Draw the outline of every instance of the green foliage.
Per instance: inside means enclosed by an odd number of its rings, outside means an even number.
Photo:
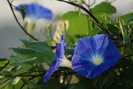
[[[25,65],[30,64],[28,65],[39,63],[46,62],[51,63],[53,59],[53,53],[51,49],[47,44],[48,43],[42,42],[34,42],[25,40],[21,40],[23,43],[24,47],[22,48],[18,47],[20,48],[9,48],[11,49],[17,54],[16,56],[12,56],[10,57],[16,61],[14,64],[19,65],[23,65],[27,64]]]

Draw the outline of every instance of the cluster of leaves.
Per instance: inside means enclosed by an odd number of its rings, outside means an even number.
[[[19,89],[24,86],[25,88],[26,89],[28,85],[31,89],[32,87],[36,88],[40,86],[35,84],[37,83],[37,82],[30,82],[28,81],[33,79],[32,78],[39,76],[41,77],[39,78],[35,78],[39,81],[42,80],[42,77],[45,72],[45,70],[42,63],[52,63],[54,55],[51,49],[46,42],[34,42],[25,40],[21,40],[22,44],[23,43],[22,47],[16,48],[9,48],[11,49],[17,54],[15,55],[11,55],[10,59],[6,59],[2,58],[0,59],[1,63],[0,61],[1,68],[5,65],[2,65],[8,63],[9,65],[5,67],[8,68],[0,72],[1,76],[1,84],[0,88],[5,87],[5,89]],[[39,70],[43,70],[44,71],[39,71]],[[10,63],[7,62],[11,61],[10,62]],[[5,80],[8,79],[10,80]],[[26,86],[23,85],[25,84]]]
[[[100,21],[103,28],[106,28],[109,33],[110,36],[118,48],[122,55],[121,59],[119,60],[115,66],[104,72],[98,76],[91,80],[84,77],[79,74],[73,73],[72,74],[72,70],[65,68],[59,68],[53,75],[48,83],[44,83],[42,79],[43,79],[43,75],[44,75],[49,66],[52,62],[54,58],[54,54],[50,46],[50,43],[48,46],[48,42],[33,41],[23,40],[19,40],[23,43],[21,47],[11,48],[10,49],[14,51],[16,55],[11,55],[10,59],[4,58],[0,58],[0,89],[54,89],[106,89],[132,89],[133,87],[133,76],[132,78],[133,72],[133,57],[131,56],[133,52],[133,27],[132,23],[133,19],[133,13],[130,13],[116,18],[112,18],[112,14],[116,13],[116,8],[110,4],[106,2],[102,2],[94,7],[95,8],[90,8],[91,13]],[[68,54],[67,58],[71,60],[72,54],[73,56],[74,47],[73,45],[77,42],[79,38],[97,35],[95,34],[106,33],[99,26],[99,24],[95,21],[96,20],[87,14],[84,14],[80,11],[72,11],[67,13],[66,13],[62,16],[62,20],[68,20],[69,22],[69,26],[66,32],[67,39],[65,40],[70,44],[65,48],[65,52],[67,56]]]

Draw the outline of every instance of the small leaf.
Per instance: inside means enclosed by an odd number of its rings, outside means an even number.
[[[120,36],[119,35],[119,29],[115,26],[111,24],[107,24],[108,29],[112,35]]]
[[[106,2],[103,2],[97,5],[93,8],[91,10],[94,14],[98,13],[96,14],[101,13],[111,14],[116,13],[116,8],[110,4]]]
[[[92,28],[92,30],[91,28],[88,34],[88,36],[93,36],[97,34],[98,30],[96,28]]]

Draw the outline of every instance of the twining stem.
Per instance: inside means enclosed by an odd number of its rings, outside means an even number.
[[[25,72],[18,74],[12,76],[0,82],[0,85],[11,79],[12,79],[18,76],[31,77],[38,77],[42,76],[47,72],[45,71],[29,71]],[[71,72],[67,72],[55,73],[51,75],[53,76],[57,76],[68,75],[76,73],[73,71]],[[35,75],[29,75],[26,73],[32,73],[33,72],[43,72],[43,73]]]
[[[123,59],[127,57],[133,56],[133,54],[128,54],[126,55],[121,57],[120,59]]]
[[[17,23],[24,32],[31,38],[36,41],[38,41],[35,37],[28,33],[25,29],[20,23],[17,18],[13,9],[12,4],[9,0],[7,0],[8,3],[10,7],[12,13]]]

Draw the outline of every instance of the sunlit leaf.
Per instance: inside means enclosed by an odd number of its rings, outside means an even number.
[[[80,13],[81,12],[76,12],[70,11],[72,12],[69,12],[63,15],[62,18],[64,20],[68,20],[69,22],[69,26],[67,30],[69,31],[67,31],[69,36],[70,37],[76,41],[79,40],[75,38],[75,36],[81,34],[79,35],[86,34],[87,34],[89,30],[88,25],[88,15]]]
[[[97,13],[102,13],[111,14],[116,13],[116,8],[110,4],[106,2],[101,2],[101,3],[97,5],[93,8],[91,10],[94,14],[96,13],[99,14]]]

